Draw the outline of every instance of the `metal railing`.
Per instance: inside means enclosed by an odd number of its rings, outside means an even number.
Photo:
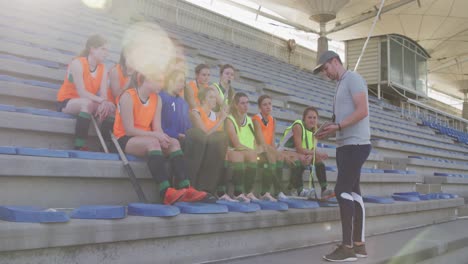
[[[445,112],[412,99],[407,99],[407,101],[401,101],[401,113],[403,117],[410,119],[419,119],[429,121],[438,124],[464,132],[468,132],[468,120]]]

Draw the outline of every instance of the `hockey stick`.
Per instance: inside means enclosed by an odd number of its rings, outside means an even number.
[[[112,132],[109,132],[111,136],[112,141],[114,144],[123,163],[123,165],[129,177],[134,189],[136,192],[141,203],[148,203],[144,193],[143,192],[130,165],[127,159],[116,138]]]

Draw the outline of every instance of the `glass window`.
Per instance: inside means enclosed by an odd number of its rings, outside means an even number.
[[[394,39],[390,39],[390,76],[390,80],[399,84],[403,84],[402,72],[403,70],[402,68],[403,64],[402,59],[403,55],[402,48],[401,44],[397,43]]]
[[[417,75],[416,82],[416,90],[424,94],[427,94],[427,59],[421,56],[416,56],[416,71]]]
[[[404,61],[403,72],[404,80],[403,84],[408,88],[411,90],[415,90],[416,88],[416,76],[415,55],[415,50],[409,50],[411,49],[405,47],[403,50],[404,51],[403,55]]]
[[[381,76],[381,81],[387,81],[388,79],[388,69],[387,50],[387,41],[382,41],[381,44],[380,48],[381,50],[381,68],[380,72]]]
[[[383,79],[385,66],[384,64],[388,58],[390,61],[390,68],[388,71],[389,76],[388,77],[389,81],[397,84],[408,91],[416,92],[419,94],[427,95],[427,59],[421,49],[417,45],[406,39],[395,36],[391,36],[387,39],[390,46],[390,52],[389,56],[386,55],[384,49],[385,43],[381,44],[382,77]]]

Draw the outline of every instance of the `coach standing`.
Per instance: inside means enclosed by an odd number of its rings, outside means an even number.
[[[327,126],[324,131],[318,134],[317,138],[324,138],[331,134],[336,134],[337,147],[336,152],[336,158],[338,173],[335,191],[339,205],[342,225],[342,244],[334,251],[323,258],[329,261],[355,261],[359,257],[367,257],[365,246],[365,209],[360,190],[360,172],[371,151],[368,97],[367,85],[364,79],[357,73],[345,69],[338,54],[332,51],[326,51],[320,57],[314,72],[326,75],[329,79],[337,81],[336,89],[333,104],[333,124]]]

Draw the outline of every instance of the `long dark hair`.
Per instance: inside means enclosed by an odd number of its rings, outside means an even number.
[[[86,57],[89,55],[91,47],[92,48],[97,48],[107,44],[107,40],[103,37],[100,35],[96,34],[89,37],[86,43],[85,49],[81,51],[82,52],[78,55],[81,57]]]
[[[308,106],[310,107],[305,108],[303,112],[302,119],[303,123],[305,120],[305,118],[310,111],[312,111],[316,113],[316,114],[318,118],[319,113],[318,115],[318,111],[315,107],[311,106]]]
[[[124,51],[123,49],[120,55],[119,62],[119,64],[122,70],[123,75],[126,77],[128,76],[127,71],[126,58],[124,52]]]
[[[195,67],[195,72],[196,76],[204,69],[210,69],[209,65],[205,64],[200,64]]]
[[[271,100],[272,99],[271,96],[267,95],[268,94],[264,94],[260,96],[257,101],[258,106],[260,109],[261,103],[264,101],[262,100],[269,99]]]
[[[226,69],[233,69],[231,70],[235,71],[235,69],[232,65],[228,64],[225,64],[220,66],[220,79],[223,73]],[[231,86],[230,88],[227,96],[229,102],[231,101],[234,95],[234,90]]]
[[[122,91],[122,95],[126,90],[133,88],[137,89],[142,85],[146,78],[144,75],[140,73],[135,71],[132,75],[130,80],[129,83],[128,87]]]
[[[242,92],[237,92],[234,96],[233,100],[230,106],[230,112],[235,118],[237,120],[239,116],[239,114],[236,108],[236,105],[239,103],[240,99],[240,98],[244,97],[248,98],[247,94],[246,94]]]

